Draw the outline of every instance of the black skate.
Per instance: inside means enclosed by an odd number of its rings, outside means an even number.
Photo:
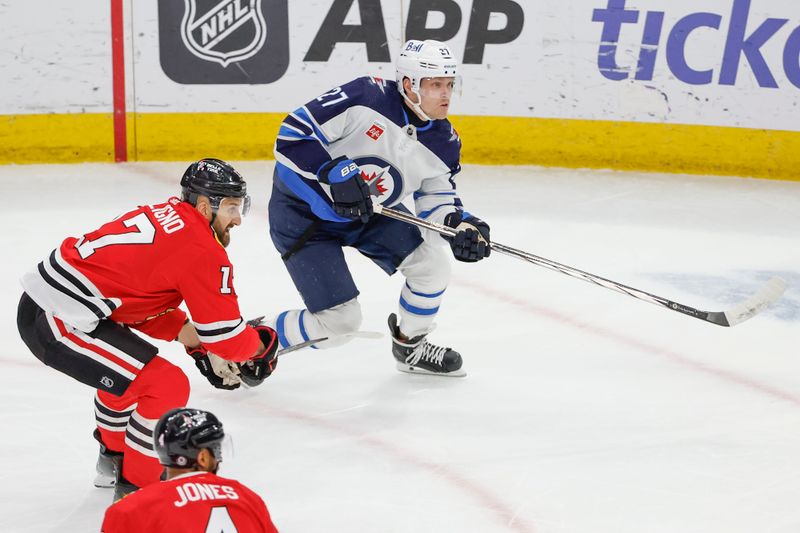
[[[93,435],[100,445],[100,450],[96,465],[96,476],[93,483],[95,487],[102,488],[110,488],[114,487],[116,480],[116,470],[121,467],[122,453],[109,450],[102,441],[99,431],[96,428]]]
[[[122,465],[120,460],[119,467],[116,472],[116,478],[114,486],[114,492],[113,501],[115,502],[132,493],[140,489],[139,487],[128,481],[122,474]]]
[[[447,347],[437,346],[428,342],[426,338],[426,333],[408,340],[399,340],[400,332],[397,323],[397,317],[394,313],[389,316],[388,323],[393,340],[392,352],[397,362],[397,369],[402,372],[457,377],[462,377],[466,375],[465,371],[461,369],[462,359],[459,353]]]

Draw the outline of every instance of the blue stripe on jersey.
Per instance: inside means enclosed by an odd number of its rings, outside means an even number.
[[[315,191],[304,181],[307,181],[288,167],[279,162],[276,162],[276,168],[277,174],[282,183],[286,185],[294,195],[308,204],[316,216],[325,220],[337,222],[349,222],[350,220],[339,216],[335,213],[330,205]],[[319,186],[318,182],[313,182]]]
[[[306,124],[301,121],[290,115],[287,115],[284,120],[282,124],[293,127],[305,134],[310,135],[313,133],[313,129],[310,125]]]
[[[418,191],[413,193],[413,199],[416,200],[422,197],[427,196],[455,196],[458,194],[454,191],[441,192],[431,193],[427,193]]]
[[[430,298],[436,298],[440,296],[444,293],[446,289],[436,293],[423,293],[415,291],[409,286],[408,282],[405,283],[405,284],[409,291],[413,294],[421,297]]]
[[[279,154],[292,162],[299,172],[308,173],[315,177],[309,178],[314,180],[319,167],[323,164],[331,160],[330,155],[323,144],[314,136],[311,140],[301,139],[285,138],[278,136],[275,142],[275,148],[276,158]]]
[[[401,296],[400,301],[400,306],[410,313],[420,315],[427,316],[436,314],[440,308],[438,306],[434,308],[428,309],[421,308],[414,306],[410,304]]]
[[[285,319],[289,311],[285,311],[280,313],[276,321],[276,332],[278,336],[279,343],[285,348],[289,346],[289,342],[285,335]]]
[[[316,138],[309,135],[301,134],[294,130],[282,125],[279,130],[278,135],[283,135],[281,136],[289,137],[300,140],[316,140]]]
[[[441,204],[433,208],[419,213],[419,217],[423,218],[427,218],[430,215],[435,211],[442,207],[451,207],[455,204]]]
[[[304,108],[297,108],[294,112],[299,118],[307,123],[313,130],[318,139],[326,145],[330,144],[326,137],[324,135],[316,126],[315,122],[310,118],[308,114]]]

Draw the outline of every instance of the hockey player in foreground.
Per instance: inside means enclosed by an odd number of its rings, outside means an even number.
[[[221,451],[224,434],[222,423],[210,412],[194,409],[182,408],[170,411],[161,417],[154,431],[154,446],[162,465],[166,467],[166,481],[151,485],[115,503],[107,509],[102,527],[102,533],[126,533],[229,532],[270,533],[277,532],[264,502],[257,494],[237,481],[217,476],[217,471],[223,458]]]
[[[282,312],[273,321],[283,347],[320,337],[336,338],[321,344],[320,348],[340,344],[361,325],[362,317],[357,290],[342,253],[342,246],[355,247],[390,275],[399,270],[406,279],[399,300],[399,323],[395,314],[390,314],[389,325],[393,340],[392,352],[401,371],[457,376],[463,376],[461,355],[455,350],[432,344],[427,339],[450,277],[450,261],[441,245],[446,242],[437,234],[422,235],[419,229],[406,223],[373,214],[372,201],[409,212],[399,203],[412,194],[417,214],[424,219],[442,223],[458,231],[449,241],[455,259],[472,263],[490,255],[490,233],[488,224],[465,211],[455,188],[455,176],[460,170],[460,139],[447,118],[452,95],[459,85],[458,65],[448,46],[437,41],[411,41],[404,44],[396,65],[397,82],[364,76],[323,94],[285,117],[275,144],[276,167],[269,212],[271,236],[307,308]]]
[[[233,269],[226,252],[231,230],[240,223],[249,206],[245,180],[227,162],[206,158],[191,165],[181,179],[181,199],[172,197],[166,203],[137,207],[79,238],[69,237],[42,262],[21,279],[24,291],[19,303],[17,320],[20,335],[33,354],[47,365],[97,389],[94,404],[97,427],[94,434],[101,447],[95,486],[115,486],[115,498],[159,480],[162,470],[152,444],[153,429],[160,416],[168,410],[185,405],[189,396],[189,383],[183,371],[157,355],[157,348],[136,334],[133,329],[157,339],[181,342],[206,378],[217,388],[232,389],[241,385],[236,362],[252,360],[252,365],[242,365],[242,372],[257,371],[264,377],[273,371],[278,344],[274,330],[265,326],[249,327],[242,319],[233,285]],[[178,307],[184,300],[194,323]]]

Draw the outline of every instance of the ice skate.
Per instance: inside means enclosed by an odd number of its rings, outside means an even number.
[[[113,501],[115,502],[132,493],[140,489],[139,487],[128,481],[122,474],[122,465],[120,460],[114,485],[114,492]]]
[[[461,369],[462,361],[460,354],[450,348],[434,345],[426,340],[427,333],[407,340],[402,340],[397,322],[397,317],[394,313],[389,316],[388,322],[392,338],[392,352],[397,362],[397,367],[399,371],[416,374],[423,374],[456,377],[462,377],[466,375],[465,371]]]
[[[99,443],[100,449],[96,465],[96,476],[93,483],[95,487],[102,488],[110,488],[114,487],[116,480],[116,471],[121,465],[122,453],[109,450],[102,441],[99,431],[95,429],[93,436]]]

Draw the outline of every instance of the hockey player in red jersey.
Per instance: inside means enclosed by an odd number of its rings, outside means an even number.
[[[95,437],[101,445],[95,486],[115,486],[115,498],[159,480],[162,471],[152,444],[153,428],[163,412],[187,404],[190,384],[181,369],[158,356],[158,349],[135,333],[134,329],[156,339],[181,342],[206,378],[217,388],[230,389],[240,386],[237,362],[252,361],[241,370],[256,369],[261,377],[271,374],[278,345],[273,329],[263,326],[250,327],[242,318],[233,284],[233,268],[226,253],[231,231],[250,207],[244,178],[231,166],[222,160],[204,159],[190,165],[181,179],[181,198],[171,198],[163,204],[139,206],[79,238],[69,237],[21,280],[24,290],[18,309],[18,328],[24,342],[41,362],[98,390],[94,401],[96,424]],[[193,322],[178,306],[185,301]]]
[[[154,432],[155,449],[167,472],[166,481],[151,485],[115,503],[107,509],[102,527],[102,533],[133,533],[137,532],[160,533],[236,533],[277,533],[264,502],[258,495],[237,481],[216,476],[222,458],[221,445],[224,436],[223,425],[212,413],[196,409],[182,408],[169,411],[158,422]]]

